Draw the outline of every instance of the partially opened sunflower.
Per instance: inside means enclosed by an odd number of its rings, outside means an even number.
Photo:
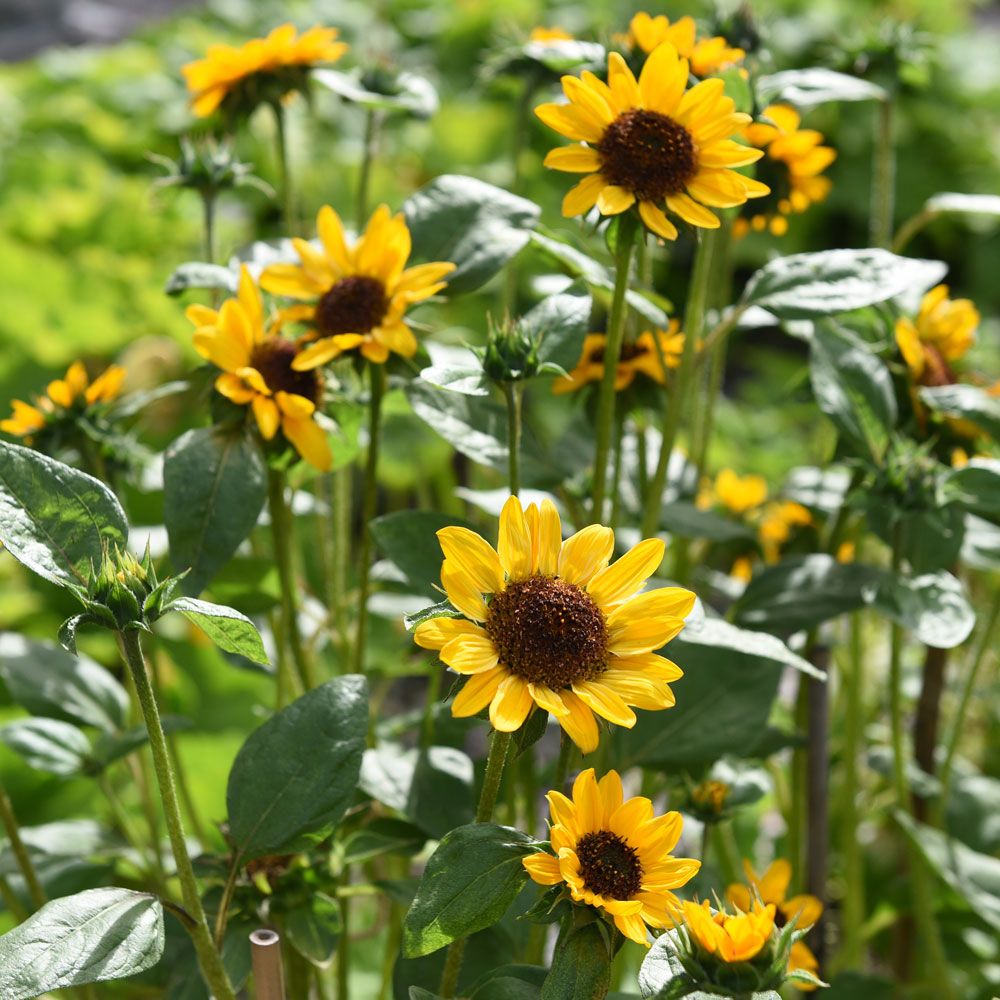
[[[980,319],[980,313],[969,299],[949,299],[949,287],[940,283],[923,296],[916,318],[902,317],[896,322],[895,333],[897,344],[915,383],[930,386],[948,385],[958,381],[950,365],[963,357],[974,344]]]
[[[577,143],[550,151],[544,162],[549,168],[588,175],[566,194],[561,210],[566,218],[588,213],[595,205],[602,215],[615,216],[636,206],[642,222],[657,235],[674,240],[679,232],[663,209],[696,227],[717,228],[721,221],[711,209],[733,207],[769,193],[769,187],[732,169],[756,162],[763,153],[734,139],[751,120],[749,115],[736,112],[733,100],[725,95],[722,79],[708,79],[687,90],[689,66],[670,43],[661,44],[648,56],[638,80],[618,53],[609,54],[607,84],[590,72],[561,78],[568,104],[548,103],[535,109],[542,122]]]
[[[726,964],[744,963],[755,959],[771,941],[775,925],[775,904],[753,903],[747,910],[733,914],[720,910],[713,911],[708,901],[697,903],[685,900],[682,904],[683,924],[695,945],[709,955]]]
[[[680,632],[696,598],[690,591],[670,587],[639,593],[663,560],[664,544],[660,539],[643,540],[613,564],[614,532],[606,526],[590,525],[563,542],[559,516],[551,500],[523,509],[517,497],[509,498],[501,514],[497,550],[472,530],[456,526],[443,528],[437,533],[445,558],[441,573],[442,588],[462,617],[438,617],[419,624],[414,639],[423,648],[439,650],[442,662],[468,679],[451,706],[455,717],[473,716],[487,707],[494,729],[515,732],[536,707],[551,713],[583,753],[594,751],[600,738],[595,715],[627,728],[635,725],[634,707],[656,711],[676,703],[668,683],[683,675],[676,665],[655,652]]]

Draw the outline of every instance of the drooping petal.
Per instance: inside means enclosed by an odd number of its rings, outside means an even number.
[[[503,732],[514,732],[524,723],[534,704],[527,683],[520,677],[509,674],[500,683],[496,695],[490,705],[490,722],[496,730]]]
[[[480,535],[462,526],[449,526],[438,530],[437,535],[446,559],[452,562],[463,571],[478,588],[481,593],[495,593],[501,590],[504,584],[503,568],[497,553]]]
[[[469,717],[477,714],[485,708],[493,699],[501,682],[506,675],[501,668],[470,676],[455,698],[452,705],[452,715],[457,718]]]

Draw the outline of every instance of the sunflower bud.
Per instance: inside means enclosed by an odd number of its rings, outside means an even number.
[[[716,822],[723,816],[731,790],[729,785],[719,780],[707,780],[691,789],[689,798],[693,814],[704,822]]]
[[[121,630],[143,628],[160,617],[163,605],[178,578],[169,578],[161,582],[157,578],[148,546],[141,562],[129,552],[115,545],[105,547],[100,567],[94,570],[89,590],[88,609],[93,620]]]
[[[540,338],[527,331],[519,322],[507,318],[499,324],[490,323],[486,346],[481,355],[483,369],[488,378],[498,383],[521,382],[538,374],[542,366],[538,354]]]
[[[166,175],[153,183],[157,187],[179,187],[197,191],[204,197],[212,198],[223,191],[251,185],[271,197],[275,194],[272,188],[252,172],[253,165],[239,160],[230,144],[209,138],[197,143],[186,137],[180,139],[180,154],[176,160],[157,154],[148,154],[148,158],[166,171]]]

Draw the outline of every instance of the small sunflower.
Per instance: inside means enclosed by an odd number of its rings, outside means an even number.
[[[683,822],[678,811],[655,817],[653,803],[643,796],[624,800],[621,778],[613,769],[598,782],[593,768],[581,772],[574,783],[572,799],[555,790],[547,793],[551,814],[550,841],[555,855],[540,851],[521,860],[532,879],[542,885],[566,884],[574,901],[605,910],[621,933],[632,940],[648,946],[647,926],[661,930],[673,925],[681,904],[671,890],[684,886],[699,870],[702,863],[693,859],[672,857],[671,852],[679,840]]]
[[[209,47],[205,57],[181,67],[192,99],[192,110],[197,117],[207,117],[225,103],[249,112],[259,103],[276,101],[305,85],[305,70],[316,64],[336,62],[349,48],[345,43],[337,41],[338,33],[336,29],[315,26],[299,35],[291,23],[273,29],[265,38],[252,40],[239,47],[215,45]]]
[[[786,859],[776,859],[762,876],[758,877],[749,861],[744,859],[744,868],[749,885],[731,884],[726,891],[727,899],[740,910],[749,911],[752,905],[754,889],[762,904],[771,904],[775,908],[774,923],[779,929],[795,918],[797,929],[807,929],[815,924],[823,912],[823,903],[816,897],[809,894],[799,894],[788,899],[787,895],[792,873],[791,864]],[[788,971],[792,972],[803,969],[816,975],[819,967],[817,959],[807,945],[801,940],[794,943],[791,948]],[[806,983],[796,983],[798,989],[809,991],[817,987]]]
[[[297,370],[294,365],[300,349],[296,343],[279,335],[274,327],[266,323],[262,298],[247,269],[242,266],[237,297],[226,300],[218,311],[195,303],[187,308],[186,315],[196,328],[193,338],[194,347],[201,355],[222,370],[215,383],[216,390],[236,404],[250,406],[261,434],[265,440],[273,440],[279,430],[305,460],[321,471],[328,471],[333,461],[327,437],[314,419],[321,394],[321,384],[317,373]]]
[[[574,41],[574,36],[565,30],[557,26],[548,27],[542,26],[537,26],[531,30],[529,37],[529,41],[534,42],[549,42],[570,41]]]
[[[673,23],[664,15],[652,16],[645,12],[638,12],[631,19],[627,39],[630,45],[648,54],[664,43],[672,44],[679,55],[688,60],[693,74],[700,78],[736,65],[744,59],[746,54],[742,48],[730,46],[726,39],[720,36],[697,38],[697,25],[692,17],[686,15]]]
[[[933,288],[923,297],[916,319],[902,317],[897,321],[895,329],[896,341],[914,382],[922,385],[937,386],[952,384],[957,380],[950,363],[962,358],[974,343],[980,319],[980,313],[969,299],[948,299],[949,287],[943,284]]]
[[[663,560],[664,544],[660,539],[643,540],[610,566],[615,533],[605,525],[589,525],[563,542],[558,512],[550,500],[524,509],[517,497],[510,497],[501,512],[497,550],[472,530],[455,526],[436,532],[445,556],[441,574],[442,587],[463,618],[438,617],[419,624],[413,637],[420,647],[439,651],[442,662],[469,678],[451,706],[454,717],[469,717],[488,707],[494,729],[515,732],[536,707],[551,713],[584,754],[595,750],[600,739],[595,714],[619,726],[632,727],[637,720],[632,707],[653,710],[671,707],[676,701],[668,683],[683,675],[674,663],[654,653],[681,632],[696,596],[688,590],[670,587],[638,593]]]
[[[755,210],[734,221],[734,235],[741,238],[752,229],[759,232],[768,227],[773,235],[782,236],[788,231],[787,215],[805,212],[810,206],[827,198],[832,182],[821,173],[836,159],[836,150],[822,144],[824,137],[818,130],[800,128],[802,116],[789,105],[775,104],[763,109],[762,118],[767,120],[752,123],[743,131],[748,143],[768,153],[757,165],[757,174],[772,190],[767,199],[754,205]]]
[[[602,215],[615,216],[637,205],[640,218],[649,229],[665,239],[676,239],[678,231],[661,206],[695,227],[716,228],[721,224],[709,207],[733,207],[769,193],[768,187],[731,169],[753,163],[764,154],[733,139],[751,118],[735,111],[734,101],[725,95],[722,79],[708,79],[687,90],[688,64],[668,42],[655,49],[646,60],[638,81],[619,53],[608,54],[608,84],[588,71],[578,77],[562,76],[562,85],[569,104],[542,104],[535,113],[547,126],[578,143],[549,151],[544,165],[567,172],[589,174],[563,198],[562,213],[567,217],[586,214],[596,205]]]
[[[763,511],[758,526],[758,537],[767,563],[776,563],[780,557],[780,549],[791,537],[794,528],[808,526],[814,522],[809,510],[795,501],[777,500],[767,504]]]
[[[645,331],[633,341],[624,343],[616,371],[615,390],[620,391],[631,385],[637,375],[644,375],[661,385],[665,384],[666,378],[660,355],[668,368],[678,368],[685,339],[678,321],[672,319],[667,330]],[[603,377],[603,361],[606,339],[605,333],[592,333],[585,336],[581,357],[569,375],[554,380],[553,389],[554,394],[564,394],[578,390],[593,382],[600,382]]]
[[[753,473],[741,476],[731,469],[725,467],[717,474],[712,495],[717,501],[730,512],[737,515],[743,515],[761,506],[767,498],[768,492],[767,480],[762,476]]]
[[[721,909],[713,913],[708,900],[700,903],[684,901],[682,905],[683,924],[695,944],[710,955],[727,964],[747,962],[758,956],[771,939],[775,924],[775,905],[756,902],[744,911],[733,915]]]
[[[72,363],[63,378],[54,380],[48,384],[44,395],[36,397],[32,405],[17,398],[11,401],[12,413],[10,417],[0,421],[0,430],[13,436],[28,438],[44,429],[51,423],[71,416],[78,411],[82,413],[88,408],[111,402],[119,395],[126,372],[121,366],[111,365],[91,383],[83,362],[78,360]]]
[[[405,268],[411,249],[411,237],[402,214],[391,216],[386,204],[376,209],[363,234],[351,248],[347,244],[341,219],[331,206],[323,206],[318,214],[317,228],[322,250],[303,239],[292,239],[301,264],[271,264],[261,275],[261,286],[269,292],[306,302],[292,314],[312,327],[315,340],[297,356],[293,365],[298,372],[316,368],[356,347],[369,362],[385,363],[391,351],[408,358],[417,352],[417,340],[403,318],[409,307],[430,297],[445,286],[444,278],[456,268],[452,262],[427,263]]]

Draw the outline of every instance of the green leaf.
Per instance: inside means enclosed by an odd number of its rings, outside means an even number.
[[[148,742],[148,730],[141,724],[116,734],[108,733],[101,735],[91,748],[91,759],[89,763],[88,771],[101,771],[112,763],[134,751]],[[183,716],[165,715],[160,718],[164,732],[171,733],[191,728],[192,722]]]
[[[333,958],[342,929],[342,920],[340,906],[337,900],[321,892],[313,893],[307,902],[293,908],[284,916],[284,929],[293,947],[301,954],[320,967],[326,967]]]
[[[848,331],[839,329],[828,323],[819,323],[810,341],[810,373],[813,391],[818,405],[845,437],[864,454],[879,462],[884,455],[898,415],[892,378],[888,368],[870,348]]]
[[[968,420],[986,432],[996,441],[1000,441],[1000,399],[973,385],[956,384],[944,386],[920,388],[920,395],[923,402],[934,411],[949,417]]]
[[[992,194],[972,194],[944,192],[934,195],[925,202],[924,210],[934,214],[956,214],[992,217],[1000,217],[1000,195]]]
[[[542,65],[551,72],[561,74],[586,69],[600,70],[605,65],[605,49],[600,43],[568,39],[527,41],[522,48],[524,56]]]
[[[69,720],[96,727],[105,732],[119,731],[126,723],[129,703],[127,692],[103,667],[83,655],[74,656],[57,646],[35,641],[13,633],[0,633],[0,673],[13,700],[33,714]]]
[[[756,272],[746,286],[742,300],[744,306],[757,305],[785,320],[810,318],[846,312],[885,301],[914,288],[922,290],[940,281],[946,273],[946,266],[940,262],[901,257],[881,249],[849,250],[844,249],[793,255],[774,259]]]
[[[424,956],[444,947],[454,940],[491,926],[501,919],[529,877],[520,860],[531,851],[532,839],[516,830],[491,824],[472,824],[454,829],[445,836],[427,863],[415,898],[405,918],[403,937],[403,954],[410,958]]]
[[[393,854],[407,857],[419,853],[427,842],[428,837],[426,833],[414,824],[400,819],[382,816],[376,818],[346,839],[344,846],[344,856],[345,864],[354,864],[387,854]]]
[[[40,718],[18,719],[0,728],[0,741],[24,759],[28,766],[38,770],[65,777],[77,774],[84,770],[90,751],[90,744],[84,733],[74,725],[56,719]]]
[[[601,922],[595,921],[573,930],[556,952],[551,969],[542,986],[541,1000],[592,1000],[596,997],[604,997],[609,989],[611,974],[611,956],[606,935],[602,931]]]
[[[180,264],[169,277],[164,288],[166,294],[176,296],[190,290],[220,290],[230,294],[235,294],[238,287],[238,273],[228,267],[204,262],[192,261]]]
[[[456,175],[441,175],[407,199],[403,209],[412,238],[414,258],[428,261],[453,261],[458,267],[448,278],[448,294],[473,291],[490,279],[525,246],[540,215],[540,208],[532,202],[474,178]]]
[[[460,351],[460,355],[467,363],[450,361],[430,366],[421,370],[419,374],[419,378],[433,386],[472,396],[490,396],[489,382],[477,357],[470,351]]]
[[[539,361],[555,364],[568,371],[573,368],[581,355],[584,338],[589,329],[591,312],[593,307],[592,298],[581,286],[573,285],[564,292],[546,297],[521,318],[521,324],[525,331],[539,339]]]
[[[789,70],[762,77],[757,82],[758,99],[762,106],[778,100],[790,103],[799,107],[808,107],[830,102],[884,101],[888,99],[888,94],[882,87],[857,77],[820,67]]]
[[[154,895],[117,888],[98,888],[49,902],[24,922],[0,938],[0,995],[6,1000],[27,1000],[61,988],[127,978],[148,969],[158,962],[164,947],[163,911]]]
[[[413,73],[403,72],[392,78],[392,93],[384,93],[366,88],[359,72],[351,74],[331,69],[314,69],[310,74],[310,79],[347,100],[367,109],[399,113],[404,112],[423,119],[429,118],[438,110],[439,100],[436,90],[428,80]]]
[[[378,549],[403,572],[410,584],[418,588],[418,593],[437,594],[433,586],[439,582],[443,556],[436,532],[447,526],[457,525],[472,529],[472,525],[463,519],[435,511],[403,510],[377,517],[369,523],[369,530]]]
[[[959,504],[967,511],[985,519],[995,522],[1000,521],[1000,461],[993,459],[982,459],[976,458],[963,468],[951,470],[946,476],[943,483],[943,492],[946,500]]]
[[[888,574],[874,595],[873,604],[880,612],[913,632],[915,638],[926,645],[947,649],[956,647],[967,639],[975,624],[976,614],[969,603],[962,583],[950,573],[941,571],[922,575],[909,579]]]
[[[179,612],[196,625],[222,650],[245,657],[256,663],[267,665],[269,661],[259,633],[252,621],[232,608],[189,597],[183,597],[170,602],[164,613],[175,611]]]
[[[460,613],[454,609],[449,602],[446,600],[404,616],[404,627],[411,632],[418,625],[425,621],[438,617],[460,617]]]
[[[682,501],[674,501],[661,506],[660,517],[660,524],[663,529],[673,534],[688,538],[703,538],[717,542],[740,541],[753,541],[756,537],[752,529],[746,525],[715,512],[699,509],[695,504]]]
[[[260,449],[243,429],[214,427],[188,431],[169,446],[164,455],[164,521],[169,538],[171,562],[177,572],[190,570],[180,586],[193,597],[199,594],[231,557],[256,524],[266,498],[266,469]]]
[[[0,441],[0,542],[17,559],[36,574],[62,587],[86,586],[91,576],[91,566],[100,567],[104,547],[108,544],[126,548],[128,529],[125,515],[115,495],[99,480],[30,449]]]
[[[227,805],[231,838],[242,861],[291,849],[305,837],[316,840],[328,835],[342,817],[357,784],[368,727],[368,690],[364,678],[356,674],[336,678],[305,694],[267,721],[246,740],[231,769],[227,791]]]

